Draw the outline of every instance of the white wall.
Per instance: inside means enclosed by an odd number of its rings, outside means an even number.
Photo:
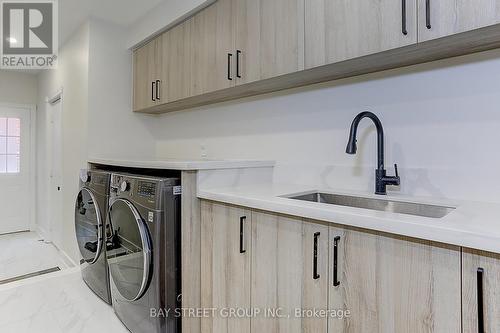
[[[175,25],[205,7],[216,1],[217,0],[165,0],[160,4],[147,13],[144,17],[140,19],[128,29],[126,41],[127,48],[132,48],[155,35]]]
[[[359,133],[359,148],[357,156],[346,155],[345,151],[350,123],[358,112],[371,110],[381,117],[386,131],[386,165],[392,170],[393,162],[399,163],[402,180],[401,192],[417,195],[472,199],[477,200],[500,201],[500,154],[497,149],[500,138],[500,50],[324,84],[278,93],[163,115],[158,120],[152,130],[157,140],[157,157],[173,157],[200,158],[203,145],[209,158],[237,158],[274,159],[279,161],[276,176],[277,180],[373,191],[373,171],[376,166],[376,135],[368,120],[362,122]]]
[[[91,20],[89,24],[90,29],[89,48],[89,93],[88,106],[89,120],[88,151],[89,157],[100,158],[113,158],[118,159],[133,156],[137,158],[153,158],[155,151],[152,135],[147,127],[155,121],[150,116],[133,114],[132,109],[132,52],[125,48],[126,34],[121,27],[97,20]]]
[[[48,183],[49,168],[46,156],[48,135],[47,131],[48,121],[46,98],[54,95],[59,89],[63,88],[62,133],[63,182],[62,186],[63,196],[63,244],[56,244],[75,261],[79,258],[74,229],[74,204],[79,186],[79,170],[86,167],[87,156],[88,74],[89,26],[85,24],[63,45],[59,52],[59,61],[58,68],[53,70],[47,70],[39,74],[38,81],[38,101],[37,134],[38,170],[37,177],[38,181],[37,198],[37,220],[42,233],[48,231],[47,210],[47,197],[46,190]]]
[[[13,71],[0,70],[0,103],[27,104],[35,105],[37,101],[37,76],[33,74]]]

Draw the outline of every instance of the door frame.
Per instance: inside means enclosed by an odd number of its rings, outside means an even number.
[[[52,209],[53,200],[51,192],[51,175],[52,167],[51,163],[53,156],[52,157],[53,151],[52,142],[50,132],[52,129],[51,124],[52,116],[50,108],[55,104],[60,103],[61,121],[60,125],[62,130],[62,119],[64,110],[63,97],[63,89],[62,87],[56,91],[45,98],[46,112],[46,125],[48,130],[46,133],[46,149],[50,149],[50,159],[46,161],[47,171],[46,177],[48,177],[48,185],[46,190],[44,194],[48,196],[48,202],[49,206],[45,215],[47,219],[48,225],[48,230],[45,231],[44,237],[46,242],[48,241],[60,250],[61,244],[56,244],[58,240],[54,241],[54,236],[53,232],[54,222],[51,215]],[[63,159],[61,154],[61,169],[62,167]],[[61,150],[62,148],[62,141],[61,143]],[[61,152],[62,155],[62,149]]]
[[[9,108],[28,110],[29,111],[30,127],[30,138],[29,147],[30,145],[29,161],[30,169],[28,175],[29,178],[28,185],[31,190],[28,196],[29,205],[29,221],[28,225],[30,231],[36,231],[36,168],[37,170],[36,159],[36,112],[37,106],[33,104],[0,103],[0,107]]]

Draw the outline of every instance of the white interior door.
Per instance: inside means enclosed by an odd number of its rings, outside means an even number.
[[[62,224],[62,194],[63,190],[62,177],[62,101],[60,97],[48,103],[48,113],[50,121],[49,140],[49,182],[48,186],[49,208],[49,240],[53,242],[56,246],[60,247],[62,240],[62,235],[63,231]]]
[[[32,172],[32,154],[31,125],[31,109],[27,107],[4,106],[0,106],[0,234],[5,233],[30,230],[32,222],[32,216],[34,208],[33,196],[34,190],[31,176]]]

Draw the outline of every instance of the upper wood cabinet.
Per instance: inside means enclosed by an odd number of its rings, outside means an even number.
[[[154,39],[144,46],[134,52],[133,61],[134,65],[133,78],[133,108],[135,111],[154,106],[159,103],[157,96],[157,84],[161,79],[161,68],[162,64],[161,45],[161,39]]]
[[[236,84],[242,84],[262,80],[302,70],[304,66],[304,0],[233,0],[233,11],[235,31],[235,51]]]
[[[234,37],[234,21],[232,13],[234,0],[218,0],[213,4],[196,15],[190,20],[192,25],[191,32],[191,94],[195,96],[229,88],[234,86],[236,81],[235,77],[234,68],[230,67],[231,61],[235,62]]]
[[[306,69],[371,54],[417,43],[417,19],[416,0],[305,0],[305,55]]]
[[[330,227],[330,256],[333,269],[330,278],[329,288],[330,310],[343,309],[350,311],[350,316],[344,320],[331,318],[329,324],[329,333],[352,332],[434,332],[461,333],[461,313],[460,248],[368,231],[349,228]]]
[[[332,80],[441,59],[500,47],[500,3],[496,0],[236,0],[217,0],[217,1],[134,52],[134,111],[153,113],[161,113]],[[446,39],[434,40],[449,35]],[[477,28],[493,26],[483,30]],[[452,36],[462,32],[467,32],[458,36]]]
[[[418,0],[419,41],[425,41],[454,34],[472,30],[500,23],[500,1],[494,0]]]
[[[160,89],[162,93],[159,97],[160,103],[164,103],[171,102],[191,96],[191,73],[193,69],[191,62],[191,56],[193,51],[191,41],[191,31],[192,27],[191,20],[188,20],[163,33],[161,37],[161,50],[162,60]]]
[[[477,250],[463,249],[462,266],[462,276],[463,332],[469,333],[500,332],[500,255]]]

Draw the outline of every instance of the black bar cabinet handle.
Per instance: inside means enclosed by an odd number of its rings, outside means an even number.
[[[244,230],[246,218],[246,216],[242,216],[241,218],[240,216],[240,254],[242,254],[246,253],[246,250],[244,244]]]
[[[313,279],[316,280],[320,278],[320,276],[318,272],[318,241],[320,236],[320,232],[316,232],[314,235],[313,256]]]
[[[240,58],[242,51],[238,50],[237,49],[236,56],[236,76],[237,78],[241,78],[240,69]]]
[[[407,27],[407,11],[406,0],[402,0],[402,33],[403,35],[407,35],[408,34]]]
[[[232,58],[233,54],[232,53],[228,53],[228,59],[227,76],[228,80],[233,80],[231,74],[231,66]]]
[[[152,85],[151,93],[152,95],[151,98],[152,96],[152,101],[156,101],[155,94],[156,89],[155,88],[155,83],[153,80]]]
[[[484,309],[483,288],[483,283],[484,269],[482,268],[478,268],[477,271],[477,297],[478,307],[477,305],[478,313],[478,333],[485,333],[484,326]]]
[[[426,25],[427,29],[431,29],[431,13],[430,4],[430,0],[426,0]]]
[[[339,242],[341,238],[342,237],[338,236],[334,238],[334,253],[333,272],[333,286],[336,287],[340,285],[340,282],[338,278],[338,248]]]
[[[159,102],[160,98],[160,88],[161,82],[160,80],[156,80],[156,98]]]

